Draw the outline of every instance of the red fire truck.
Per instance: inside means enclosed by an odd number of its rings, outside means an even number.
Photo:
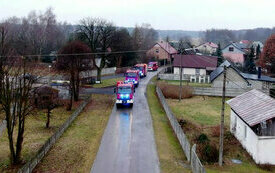
[[[125,74],[125,82],[128,83],[133,83],[135,87],[138,87],[140,79],[139,72],[139,70],[127,70]]]
[[[146,77],[147,75],[147,64],[136,64],[134,67],[134,69],[139,70],[139,73],[140,77]]]
[[[158,63],[156,62],[149,62],[148,66],[148,70],[155,71],[159,70],[158,69]]]
[[[133,106],[134,100],[134,96],[135,88],[133,84],[131,83],[125,83],[122,81],[118,81],[116,87],[114,91],[116,94],[116,106],[119,107],[125,105],[127,106],[128,104],[131,108]]]

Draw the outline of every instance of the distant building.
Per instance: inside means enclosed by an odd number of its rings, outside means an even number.
[[[222,49],[223,57],[228,60],[236,64],[238,64],[242,65],[244,63],[245,57],[245,56],[248,52],[248,45],[240,43],[230,43]]]
[[[216,69],[217,65],[217,57],[213,56],[192,55],[175,55],[174,61],[173,63],[174,73],[175,75],[179,75],[180,73],[180,67],[184,68],[183,69],[182,74],[188,78],[194,79],[194,82],[199,82],[207,80],[209,81],[208,77],[211,72]],[[181,59],[182,57],[182,61],[181,63]]]
[[[150,49],[146,52],[146,57],[150,58],[154,58],[155,60],[166,61],[171,61],[173,58],[178,52],[177,50],[168,43],[164,41],[159,41],[161,42],[158,42]]]
[[[230,125],[230,129],[231,133],[235,136],[257,164],[268,164],[275,165],[275,159],[274,155],[275,151],[275,101],[274,99],[255,89],[240,95],[226,102],[231,106]]]
[[[275,79],[272,78],[261,74],[261,71],[258,72],[258,74],[253,74],[243,73],[238,70],[235,66],[227,61],[223,63],[215,70],[210,74],[210,79],[212,83],[212,87],[219,87],[219,88],[223,86],[223,75],[224,66],[228,67],[227,68],[227,77],[226,88],[237,88],[245,90],[253,89],[257,89],[261,90],[265,92],[269,92],[269,90],[271,87],[274,82],[275,84]]]
[[[196,49],[200,52],[205,53],[203,54],[208,54],[210,55],[216,52],[218,47],[218,45],[212,42],[207,42],[205,43],[204,43],[200,45],[195,47],[195,49]]]

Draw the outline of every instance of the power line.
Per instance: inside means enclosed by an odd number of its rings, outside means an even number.
[[[105,52],[89,53],[83,53],[67,54],[53,54],[55,55],[47,54],[35,54],[25,55],[21,55],[5,56],[0,56],[1,57],[6,57],[4,58],[13,57],[23,57],[21,56],[26,57],[41,57],[52,56],[50,57],[59,56],[75,56],[92,55],[104,55],[108,54],[108,55],[112,54],[116,54],[133,53],[140,53],[149,51],[147,50],[138,50],[136,51],[125,51],[109,52]]]

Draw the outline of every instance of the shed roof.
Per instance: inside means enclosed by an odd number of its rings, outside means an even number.
[[[212,69],[217,67],[217,57],[213,56],[209,56],[195,55],[175,55],[173,65],[175,67],[180,67],[181,65],[181,64],[180,60],[182,56],[182,67],[189,68],[200,68],[204,69],[209,68],[207,69],[212,68]]]
[[[227,102],[240,118],[245,122],[251,127],[260,123],[267,120],[271,119],[275,117],[275,100],[269,96],[255,89],[240,95],[232,99],[227,101]]]

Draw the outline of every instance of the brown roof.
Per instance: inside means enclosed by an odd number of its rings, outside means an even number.
[[[267,120],[271,119],[275,117],[275,100],[269,96],[255,89],[240,95],[228,101],[227,102],[240,118],[245,122],[251,127],[260,123]]]
[[[214,70],[217,66],[217,57],[213,56],[194,55],[175,55],[173,65],[175,67],[180,67],[181,62],[180,61],[180,57],[182,57],[182,67],[189,68],[197,68],[208,69],[212,69]]]
[[[161,42],[156,43],[161,47],[167,52],[170,54],[177,54],[177,50],[173,47],[167,42],[163,41],[159,41]]]

